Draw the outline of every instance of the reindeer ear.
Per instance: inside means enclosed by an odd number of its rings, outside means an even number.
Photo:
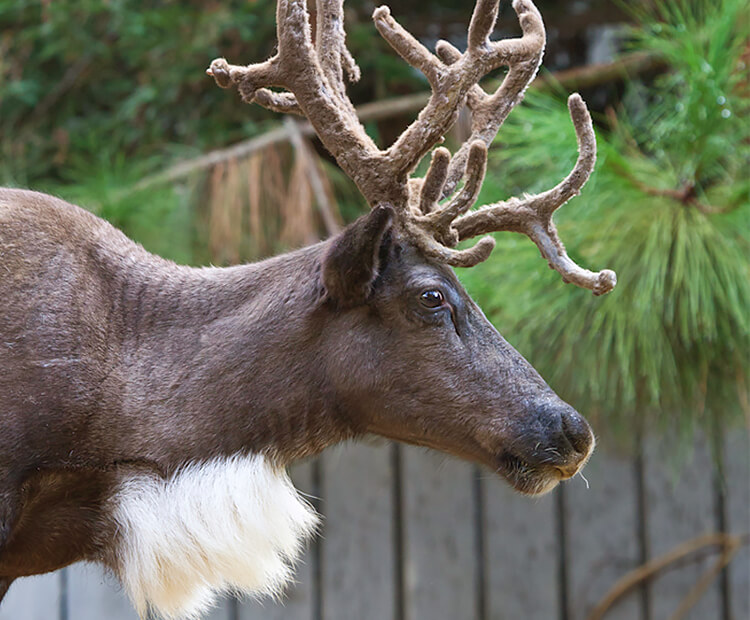
[[[380,252],[384,237],[390,228],[394,214],[391,206],[378,206],[368,214],[359,218],[333,239],[322,260],[322,277],[327,299],[332,299],[339,307],[351,307],[365,303],[370,293],[372,284],[379,272]]]

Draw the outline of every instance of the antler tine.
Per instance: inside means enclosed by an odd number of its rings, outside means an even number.
[[[471,208],[478,196],[486,172],[487,154],[487,148],[482,141],[475,141],[471,145],[464,173],[466,181],[461,191],[443,207],[434,206],[429,208],[425,215],[415,217],[417,221],[426,228],[431,229],[435,238],[445,245],[453,247],[459,242],[458,233],[451,226],[454,220]],[[429,199],[436,195],[435,204],[440,198],[445,189],[435,187],[430,193]],[[447,161],[445,166],[440,169],[440,179],[444,184],[448,165]],[[422,205],[428,199],[424,190],[428,180],[426,176],[422,194]],[[435,165],[435,157],[427,176]]]
[[[403,60],[423,73],[434,89],[439,88],[438,84],[443,76],[443,63],[414,37],[394,20],[388,6],[383,5],[375,9],[372,18],[379,33],[399,55]]]
[[[453,250],[459,241],[458,232],[451,226],[455,218],[467,211],[474,203],[479,193],[486,170],[487,148],[482,142],[476,141],[471,147],[465,170],[466,181],[462,190],[445,205],[440,207],[437,203],[442,193],[450,158],[448,151],[442,147],[435,150],[430,167],[421,186],[420,199],[420,213],[409,213],[404,220],[405,229],[409,236],[427,256],[456,267],[471,267],[488,258],[495,244],[491,237],[482,238],[475,246],[465,250]]]
[[[592,272],[576,265],[568,256],[552,221],[554,211],[578,193],[588,179],[593,169],[596,156],[596,141],[591,118],[584,102],[578,94],[572,94],[567,102],[577,137],[579,156],[571,173],[555,187],[543,193],[522,199],[514,198],[503,202],[492,204],[458,218],[452,223],[462,241],[488,232],[509,231],[526,234],[534,241],[551,267],[561,274],[565,282],[572,282],[583,288],[591,289],[595,295],[601,295],[613,289],[616,283],[616,274],[610,270]]]
[[[497,18],[498,0],[477,0],[470,24],[467,51],[463,55],[453,48],[456,53],[448,62],[432,54],[394,21],[386,7],[381,7],[372,15],[381,34],[406,61],[423,72],[432,86],[432,96],[419,116],[386,152],[393,159],[395,168],[401,175],[410,172],[429,149],[435,145],[455,122],[460,107],[482,76],[501,65],[532,65],[533,69],[527,81],[533,78],[540,60],[545,40],[544,28],[539,14],[531,0],[515,0],[513,4],[521,22],[523,34],[521,38],[490,42],[488,38]],[[449,174],[450,186],[444,189],[444,196],[452,193],[463,172],[469,147],[461,152],[460,160],[452,162]],[[484,137],[477,134],[471,139]],[[524,84],[518,91],[523,92]],[[491,137],[484,142],[491,142]]]
[[[496,23],[499,11],[499,0],[478,0],[471,18],[467,40],[468,48],[476,50],[483,46],[488,39]]]
[[[289,113],[299,115],[304,115],[293,93],[285,92],[278,93],[265,88],[260,88],[254,92],[253,102],[265,108],[275,112],[284,113]]]
[[[425,235],[422,243],[416,241],[420,248],[425,255],[435,260],[455,267],[470,268],[486,260],[492,252],[495,246],[495,240],[488,236],[481,239],[473,246],[464,250],[455,250],[447,247],[437,242],[433,239]]]
[[[477,84],[470,89],[467,98],[467,104],[472,113],[472,132],[470,137],[453,157],[444,189],[443,197],[452,194],[461,178],[470,146],[476,140],[482,140],[488,147],[512,109],[522,100],[526,89],[536,75],[542,59],[545,37],[545,28],[540,14],[533,3],[517,0],[512,3],[522,28],[523,37],[536,42],[531,53],[520,54],[516,44],[519,39],[511,39],[492,43],[499,48],[504,48],[503,54],[508,61],[509,69],[501,84],[492,95],[486,93],[482,87]],[[446,41],[439,41],[436,50],[442,61],[449,65],[456,63],[463,56],[456,48]]]
[[[277,27],[278,53],[265,62],[246,66],[231,65],[223,58],[214,60],[207,72],[214,77],[218,85],[227,88],[235,84],[246,103],[254,102],[276,111],[305,114],[323,143],[372,206],[380,202],[397,202],[406,192],[406,188],[383,183],[381,179],[393,177],[391,164],[365,132],[345,91],[343,71],[352,79],[358,78],[358,70],[345,46],[342,0],[317,0],[318,19],[317,40],[313,45],[307,0],[277,0]],[[273,92],[266,87],[283,87],[291,92]]]
[[[447,148],[439,147],[433,153],[431,162],[421,187],[419,207],[422,214],[428,214],[436,208],[441,196],[446,179],[451,157]]]
[[[343,0],[316,0],[316,38],[315,45],[318,61],[341,103],[348,107],[352,114],[356,114],[350,100],[346,94],[346,89],[344,81],[344,71],[350,82],[357,82],[361,75],[360,70],[351,54],[346,46],[346,36],[344,25]]]

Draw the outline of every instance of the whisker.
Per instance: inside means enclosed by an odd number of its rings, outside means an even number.
[[[583,472],[579,470],[578,475],[582,478],[586,485],[587,491],[590,487],[589,482],[586,478],[582,473]]]

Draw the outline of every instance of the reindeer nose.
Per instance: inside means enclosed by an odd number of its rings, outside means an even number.
[[[538,444],[533,452],[539,457],[539,465],[546,464],[559,471],[563,480],[573,477],[580,469],[589,457],[594,445],[594,436],[588,423],[573,407],[555,397],[541,401],[535,408],[538,419],[545,421],[546,430],[542,432],[541,451]]]
[[[593,434],[587,421],[572,408],[566,408],[561,414],[563,433],[575,451],[587,457],[592,446],[593,440]]]
[[[563,434],[572,449],[563,451],[562,457],[554,466],[560,473],[563,480],[571,478],[576,474],[586,461],[593,447],[594,437],[589,425],[583,417],[567,405],[560,413]]]

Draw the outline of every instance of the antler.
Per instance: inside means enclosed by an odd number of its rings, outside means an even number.
[[[386,202],[396,210],[402,230],[426,255],[455,266],[471,266],[488,258],[495,242],[488,236],[466,251],[453,249],[459,241],[491,231],[510,230],[528,235],[563,278],[600,294],[614,287],[614,273],[606,270],[597,274],[579,268],[567,256],[551,220],[552,212],[577,192],[589,176],[595,156],[595,143],[590,118],[580,97],[571,98],[571,112],[579,141],[579,161],[571,174],[558,186],[538,196],[510,200],[469,213],[484,179],[488,145],[537,72],[546,40],[542,18],[531,0],[512,1],[522,29],[521,38],[489,41],[498,13],[499,0],[477,0],[469,27],[467,50],[462,53],[445,41],[438,42],[435,56],[394,20],[388,7],[382,5],[373,12],[374,26],[403,59],[425,75],[433,91],[427,104],[418,117],[387,150],[380,150],[365,132],[346,93],[344,73],[351,82],[359,79],[359,70],[346,47],[343,23],[343,0],[316,0],[317,31],[313,42],[307,0],[278,0],[277,15],[278,53],[265,62],[244,67],[229,64],[223,58],[214,60],[208,71],[222,88],[237,85],[244,101],[257,103],[272,110],[305,115],[346,174],[355,182],[372,207]],[[472,112],[472,135],[452,159],[445,148],[436,149],[425,179],[409,179],[409,174],[451,127],[465,102]],[[497,91],[490,96],[477,83],[490,71],[505,64],[510,69]],[[464,188],[442,207],[439,201],[453,194],[463,178]],[[271,91],[269,87],[284,87],[285,92]]]
[[[581,287],[591,289],[595,295],[607,294],[616,284],[616,274],[608,269],[598,272],[592,272],[576,265],[568,256],[552,221],[554,211],[580,192],[592,172],[596,156],[596,142],[590,115],[580,95],[574,94],[568,98],[568,107],[576,133],[579,153],[576,164],[567,177],[552,189],[537,195],[528,195],[521,199],[515,198],[485,206],[452,222],[459,240],[469,239],[478,235],[498,231],[511,231],[526,234],[534,241],[551,267],[561,274],[565,282],[572,282]]]

